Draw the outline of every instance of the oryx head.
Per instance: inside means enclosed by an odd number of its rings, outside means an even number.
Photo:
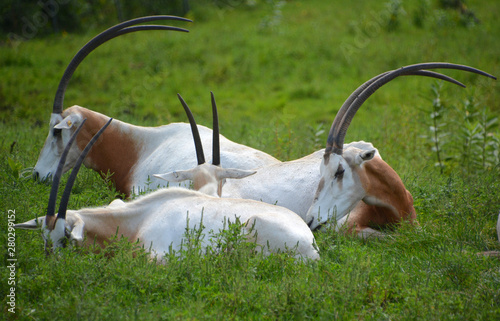
[[[447,76],[426,70],[440,68],[454,69],[472,72],[495,79],[492,75],[471,67],[447,63],[425,63],[403,67],[399,69],[383,73],[369,80],[355,90],[344,103],[333,121],[327,140],[326,148],[320,169],[321,177],[313,202],[306,216],[306,221],[313,230],[333,216],[338,220],[347,214],[361,200],[370,205],[393,207],[397,205],[387,203],[388,196],[383,194],[392,193],[389,189],[380,186],[402,185],[400,178],[387,164],[380,159],[377,150],[370,148],[358,148],[352,147],[344,149],[344,140],[348,127],[357,111],[367,98],[375,92],[380,87],[399,76],[416,75],[432,77],[452,82],[464,87],[461,83]]]
[[[176,171],[164,174],[155,174],[154,176],[158,178],[173,182],[178,182],[190,179],[193,183],[193,188],[206,194],[221,197],[222,187],[227,178],[243,178],[255,173],[255,171],[243,170],[231,168],[224,168],[220,167],[220,153],[219,130],[217,109],[213,92],[211,96],[213,119],[213,125],[212,164],[206,164],[203,149],[200,137],[194,117],[188,106],[178,93],[178,97],[188,117],[190,123],[196,151],[198,166],[192,169],[181,171]]]
[[[65,118],[62,113],[51,113],[49,134],[41,151],[37,162],[33,170],[33,178],[40,181],[49,180],[49,182],[56,171],[58,162],[64,150],[64,146],[68,145],[70,138],[78,127],[82,124],[82,116],[79,114],[70,114]],[[76,159],[81,152],[76,145],[72,144],[68,154],[67,161],[64,166],[62,174],[64,173],[74,166]]]
[[[41,227],[46,253],[51,246],[53,249],[65,247],[68,242],[74,240],[83,241],[83,229],[84,225],[82,221],[75,217],[71,217],[71,222],[66,220],[67,207],[69,200],[72,188],[79,170],[84,159],[94,144],[111,122],[112,118],[105,124],[89,142],[74,162],[74,166],[66,185],[61,199],[57,216],[55,214],[55,209],[58,190],[61,178],[69,152],[78,134],[86,121],[84,118],[68,140],[68,142],[62,152],[53,178],[51,191],[48,204],[46,216],[33,219],[24,223],[16,224],[14,228],[25,229],[37,229]]]
[[[116,25],[99,34],[82,47],[73,58],[67,67],[60,81],[54,100],[53,109],[50,120],[49,134],[41,151],[37,162],[33,170],[33,176],[36,181],[51,180],[56,170],[58,162],[64,149],[72,135],[85,117],[79,113],[71,110],[67,110],[63,113],[63,106],[65,91],[72,76],[79,64],[95,49],[104,43],[118,36],[137,31],[152,30],[170,30],[188,32],[188,30],[180,28],[162,25],[141,25],[137,26],[137,24],[159,20],[173,20],[192,21],[187,19],[173,16],[160,15],[156,16],[143,17],[127,21]],[[63,169],[63,173],[72,168],[81,150],[75,145],[70,149],[67,163]],[[79,145],[84,147],[86,142]]]

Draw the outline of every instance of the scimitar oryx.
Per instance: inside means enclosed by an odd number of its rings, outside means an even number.
[[[326,148],[296,160],[267,165],[260,168],[256,174],[241,180],[228,181],[222,193],[223,197],[237,197],[258,200],[283,206],[298,214],[308,223],[313,231],[332,218],[336,223],[336,227],[347,226],[348,230],[364,237],[370,235],[383,236],[375,228],[405,221],[416,223],[416,216],[412,197],[399,176],[381,157],[377,149],[370,143],[362,141],[344,144],[344,139],[348,128],[356,112],[366,100],[380,87],[399,76],[417,75],[442,79],[465,87],[463,84],[447,76],[427,70],[441,68],[462,70],[497,79],[492,75],[468,66],[446,63],[424,63],[408,66],[380,74],[361,85],[346,100],[334,119],[328,135]]]

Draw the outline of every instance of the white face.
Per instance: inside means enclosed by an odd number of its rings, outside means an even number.
[[[320,169],[321,179],[313,202],[306,215],[306,221],[312,230],[325,223],[328,219],[333,218],[338,222],[353,209],[358,202],[366,196],[357,170],[359,169],[364,161],[369,160],[375,155],[375,150],[365,151],[355,148],[349,148],[344,151],[342,156],[335,154],[330,154],[327,158],[322,161]]]
[[[53,176],[56,171],[60,157],[65,147],[73,132],[77,127],[81,117],[74,115],[69,116],[63,119],[62,114],[52,114],[51,116],[49,134],[41,151],[37,162],[33,170],[33,175],[36,180],[41,181],[51,181]],[[64,173],[73,167],[80,152],[75,144],[72,145],[62,172]]]
[[[49,231],[44,224],[42,228],[44,239],[45,247],[47,250],[47,246],[52,245],[53,250],[64,247],[67,242],[68,242],[67,231],[69,228],[66,223],[66,220],[62,219],[57,219],[53,230]]]
[[[14,227],[18,229],[36,230],[41,229],[42,233],[42,237],[44,241],[44,246],[47,252],[51,247],[52,251],[62,247],[67,243],[68,238],[67,236],[70,232],[71,228],[64,219],[57,219],[53,230],[47,229],[46,221],[46,217],[42,216],[22,223],[15,224]]]
[[[15,229],[37,230],[41,230],[46,252],[50,249],[54,251],[60,248],[68,246],[81,245],[84,239],[85,223],[79,216],[77,212],[68,210],[66,213],[66,219],[58,218],[56,220],[53,229],[49,229],[46,224],[46,216],[39,217],[22,223],[14,224]]]

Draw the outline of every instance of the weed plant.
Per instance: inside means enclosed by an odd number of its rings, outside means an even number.
[[[402,77],[381,88],[362,106],[351,125],[345,141],[370,140],[379,150],[384,160],[398,172],[414,199],[420,228],[402,224],[382,240],[363,240],[327,229],[315,234],[321,258],[318,262],[295,261],[288,252],[264,256],[247,245],[235,224],[222,231],[206,231],[193,224],[186,232],[193,236],[181,253],[170,253],[163,265],[150,259],[145,248],[118,235],[104,250],[70,248],[46,257],[40,232],[16,231],[15,314],[9,312],[7,302],[2,300],[1,319],[18,320],[175,320],[195,319],[306,320],[358,319],[371,320],[496,320],[500,318],[500,259],[477,254],[500,249],[495,229],[500,207],[498,148],[499,82],[452,70],[444,72],[467,84],[466,90],[444,83],[429,91],[430,81],[422,77]],[[209,91],[214,91],[218,102],[222,134],[237,142],[263,150],[283,160],[299,158],[323,147],[332,121],[340,105],[359,84],[382,72],[417,62],[446,61],[470,65],[500,76],[499,2],[480,0],[469,5],[480,22],[465,27],[456,23],[457,10],[439,7],[435,1],[396,1],[408,16],[399,15],[397,29],[386,31],[386,3],[362,0],[346,3],[314,0],[310,1],[245,1],[245,5],[216,7],[207,2],[192,6],[188,16],[194,19],[189,34],[155,32],[120,36],[97,50],[82,63],[68,87],[66,106],[78,104],[133,124],[151,126],[186,120],[175,95],[179,91],[188,101],[200,124],[211,126]],[[117,22],[106,20],[104,25],[92,24],[81,33],[63,33],[47,37],[37,36],[26,42],[3,42],[0,46],[0,178],[0,206],[4,214],[0,220],[0,247],[4,258],[0,272],[0,294],[4,299],[10,293],[8,259],[7,211],[15,211],[17,223],[45,214],[50,186],[33,182],[26,170],[34,166],[47,133],[51,102],[64,67],[77,50],[96,33]],[[83,168],[74,187],[69,208],[107,205],[118,195],[99,174]],[[277,28],[260,28],[264,17],[279,17]],[[198,245],[201,237],[213,241],[210,250],[200,254]],[[428,118],[438,110],[440,117]],[[415,23],[416,14],[423,22]]]
[[[474,175],[480,171],[490,171],[494,173],[500,173],[499,167],[500,163],[499,153],[500,149],[500,141],[498,131],[498,117],[491,114],[486,106],[481,107],[472,95],[465,98],[457,105],[442,100],[440,92],[442,88],[442,83],[431,84],[432,99],[432,107],[427,110],[431,120],[430,130],[431,134],[421,136],[428,139],[437,160],[435,166],[440,168],[441,175],[446,167],[451,167],[459,170],[466,175]],[[451,120],[450,124],[445,120]]]

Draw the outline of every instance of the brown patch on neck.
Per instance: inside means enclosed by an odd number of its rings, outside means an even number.
[[[413,199],[411,195],[406,189],[399,175],[386,163],[380,158],[376,157],[371,160],[363,163],[362,169],[357,168],[357,172],[360,178],[363,187],[367,195],[375,197],[382,203],[386,203],[381,206],[368,206],[373,216],[371,220],[381,225],[391,223],[401,222],[401,220],[408,220],[412,223],[416,218],[416,214],[413,205]]]
[[[108,127],[97,141],[87,156],[84,163],[88,167],[100,173],[103,178],[109,173],[112,174],[111,180],[114,184],[117,191],[125,194],[128,198],[131,193],[131,180],[134,167],[139,157],[139,150],[138,143],[129,132],[124,131],[123,123],[112,121]],[[90,140],[109,119],[109,118],[101,114],[82,108],[79,110],[84,118],[88,118],[86,122],[77,138],[77,143],[80,150],[83,150],[86,145]]]
[[[119,240],[122,236],[126,238],[131,242],[137,241],[139,229],[130,229],[126,226],[140,226],[139,220],[140,213],[137,212],[130,215],[124,212],[118,213],[112,209],[84,209],[79,211],[79,214],[85,223],[85,245],[88,246],[95,244],[102,248],[113,239],[116,234]],[[131,223],[130,219],[132,219],[135,223]]]

